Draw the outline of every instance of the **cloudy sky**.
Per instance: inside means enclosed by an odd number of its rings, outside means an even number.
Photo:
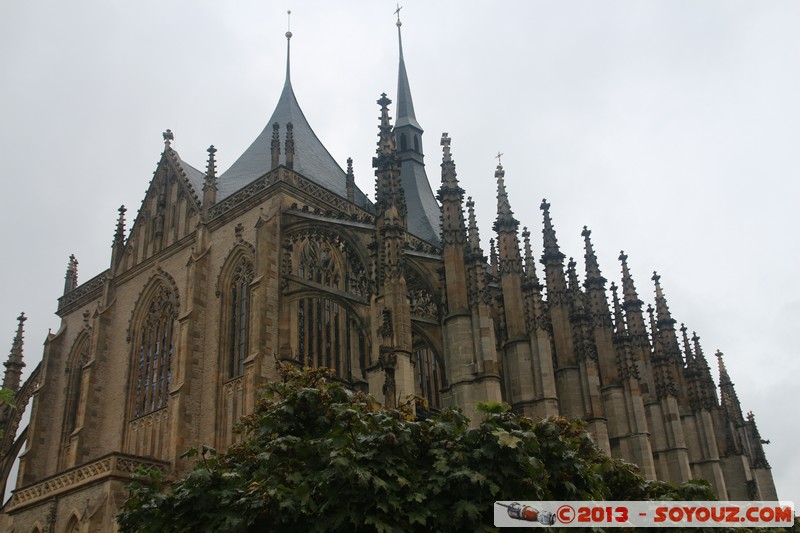
[[[735,1],[475,2],[407,0],[402,11],[405,56],[418,119],[424,129],[429,176],[438,189],[439,135],[448,131],[462,187],[475,197],[484,240],[490,238],[495,206],[494,156],[501,151],[513,210],[534,235],[534,249],[541,254],[541,199],[547,197],[564,254],[582,257],[581,227],[589,226],[605,277],[619,279],[618,251],[625,249],[642,299],[652,301],[651,271],[658,270],[674,317],[699,334],[708,357],[721,348],[744,408],[755,412],[781,498],[800,502],[799,428],[796,391],[800,365],[796,336],[800,314],[797,268],[800,246],[796,233],[800,134],[800,3],[792,1],[753,2]],[[292,9],[292,77],[295,93],[313,129],[341,165],[353,156],[358,185],[373,196],[371,160],[377,139],[378,95],[396,93],[397,41],[393,2],[263,1],[215,2],[202,0],[118,2],[33,0],[0,5],[0,136],[3,193],[0,197],[0,281],[0,337],[10,347],[19,311],[27,312],[26,359],[30,371],[38,361],[48,328],[59,329],[55,310],[69,254],[77,255],[81,282],[107,268],[117,208],[124,203],[135,215],[163,148],[161,132],[171,127],[181,158],[202,170],[210,143],[217,147],[218,169],[225,170],[265,126],[283,85],[287,9]]]

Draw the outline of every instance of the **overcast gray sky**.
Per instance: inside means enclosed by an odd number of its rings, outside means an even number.
[[[715,349],[721,349],[745,410],[755,411],[781,499],[800,501],[800,473],[797,380],[800,370],[797,335],[800,310],[797,270],[800,248],[796,234],[800,132],[800,2],[695,1],[476,2],[408,0],[402,11],[405,56],[418,120],[424,129],[429,178],[438,189],[441,131],[449,132],[461,185],[475,198],[486,250],[495,208],[494,155],[501,150],[513,211],[534,234],[534,251],[541,254],[541,199],[547,197],[563,253],[582,259],[581,227],[588,224],[605,277],[619,280],[618,251],[626,251],[641,298],[652,301],[651,271],[658,270],[674,317],[698,333],[713,369]],[[396,93],[397,43],[393,2],[261,1],[216,2],[200,0],[120,2],[35,0],[0,4],[0,143],[2,147],[1,250],[0,338],[10,347],[19,311],[27,312],[26,359],[30,371],[39,360],[47,328],[59,329],[55,310],[70,252],[78,256],[81,283],[107,267],[118,205],[125,204],[134,217],[163,148],[161,132],[171,127],[182,159],[203,170],[209,144],[217,146],[218,169],[225,170],[263,129],[277,101],[284,79],[286,9],[292,9],[292,81],[298,100],[318,136],[341,165],[352,155],[358,184],[373,197],[371,160],[377,139],[378,95]]]

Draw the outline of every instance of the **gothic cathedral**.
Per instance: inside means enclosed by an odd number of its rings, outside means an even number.
[[[497,213],[487,259],[476,223],[473,202],[460,187],[448,135],[441,135],[441,172],[435,197],[423,163],[423,130],[416,118],[400,42],[398,90],[395,104],[382,94],[373,202],[356,186],[350,161],[344,171],[318,139],[296,101],[288,69],[282,94],[265,129],[229,169],[218,175],[212,145],[204,171],[192,167],[172,147],[172,132],[164,132],[164,150],[140,209],[126,232],[126,208],[120,208],[108,269],[79,284],[75,257],[69,259],[63,295],[57,301],[61,327],[46,338],[42,361],[22,384],[24,314],[20,318],[2,385],[16,392],[16,407],[0,407],[2,483],[6,483],[16,456],[21,457],[16,488],[0,515],[1,529],[15,532],[112,531],[132,472],[145,465],[177,477],[192,467],[181,455],[190,447],[206,443],[222,451],[238,438],[233,424],[253,409],[258,388],[277,377],[275,359],[332,370],[339,380],[391,406],[413,394],[423,397],[430,410],[456,405],[472,417],[479,401],[504,401],[528,417],[566,416],[584,419],[599,448],[638,465],[647,478],[679,482],[696,478],[708,479],[721,500],[778,499],[753,414],[744,415],[719,351],[720,384],[715,384],[698,337],[672,319],[658,275],[654,273],[655,305],[644,308],[622,252],[620,282],[606,285],[586,227],[583,283],[579,282],[578,265],[560,252],[548,202],[542,200],[543,242],[538,274],[528,229],[520,232],[506,192],[503,166],[497,165]],[[22,412],[31,404],[30,424],[18,433]]]

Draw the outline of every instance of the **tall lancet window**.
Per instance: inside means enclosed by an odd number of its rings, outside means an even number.
[[[230,319],[228,335],[228,368],[229,378],[241,376],[244,372],[244,364],[248,351],[248,336],[249,330],[248,326],[251,306],[250,286],[254,276],[254,267],[247,259],[242,258],[233,272],[229,288],[229,313]]]
[[[71,356],[68,370],[69,374],[68,382],[65,421],[66,438],[77,428],[78,414],[82,401],[81,397],[84,391],[82,391],[83,371],[84,365],[88,362],[90,346],[89,338],[85,335],[76,346]]]
[[[134,383],[135,396],[133,413],[134,419],[167,406],[171,374],[171,366],[173,357],[176,310],[175,295],[168,289],[161,286],[151,301],[137,336],[136,359],[136,377]]]

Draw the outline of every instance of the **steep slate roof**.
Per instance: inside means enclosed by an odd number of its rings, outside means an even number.
[[[401,162],[400,176],[406,199],[408,214],[407,219],[409,232],[431,244],[440,246],[441,223],[440,218],[440,207],[435,198],[425,171],[424,159],[421,140],[423,131],[416,119],[403,54],[400,28],[401,24],[398,19],[399,57],[399,65],[397,99],[397,116],[395,124],[395,137],[407,131],[411,140],[415,134],[419,136],[419,149],[415,148],[411,141],[408,150],[399,150],[398,155]]]
[[[272,124],[276,122],[280,125],[280,143],[281,149],[280,164],[286,164],[284,151],[286,136],[286,124],[292,122],[295,147],[293,165],[293,170],[328,190],[346,198],[346,174],[316,136],[299,106],[291,84],[290,76],[289,49],[287,39],[287,64],[284,88],[274,111],[263,131],[229,169],[218,177],[218,201],[224,199],[271,170],[271,158]],[[363,192],[356,187],[355,194],[355,203],[360,207],[372,210],[371,206]]]

